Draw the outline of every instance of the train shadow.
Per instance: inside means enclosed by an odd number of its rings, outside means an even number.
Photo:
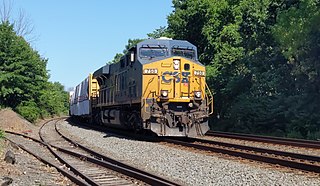
[[[94,123],[89,123],[88,121],[84,121],[80,119],[70,117],[64,120],[71,125],[77,127],[87,130],[91,130],[99,132],[104,133],[104,134],[103,138],[107,138],[114,137],[122,139],[132,140],[150,142],[160,142],[162,138],[159,138],[155,135],[148,132],[138,132],[131,130],[127,130],[115,128],[111,128],[103,125],[99,125]]]

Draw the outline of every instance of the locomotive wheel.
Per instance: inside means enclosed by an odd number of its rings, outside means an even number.
[[[130,116],[128,121],[131,127],[135,129],[136,130],[141,130],[142,128],[141,123],[141,119],[138,113],[139,112],[132,112]]]
[[[98,113],[94,115],[94,120],[98,125],[102,125],[101,117],[101,113],[100,112],[96,112]]]

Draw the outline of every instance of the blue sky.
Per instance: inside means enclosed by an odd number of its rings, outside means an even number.
[[[32,42],[32,45],[41,55],[49,60],[47,67],[51,76],[50,81],[58,81],[63,84],[66,88],[73,87],[79,83],[90,73],[102,66],[107,62],[113,59],[114,55],[123,51],[128,39],[143,38],[147,38],[146,34],[151,32],[161,26],[167,26],[167,17],[173,10],[171,0],[137,0],[133,1],[125,0],[54,0],[49,1],[31,0],[15,0],[13,4],[13,11],[23,9],[34,26],[33,36],[36,36],[36,40]]]

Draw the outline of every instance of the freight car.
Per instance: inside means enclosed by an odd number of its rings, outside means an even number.
[[[118,63],[108,64],[102,67],[91,74],[80,84],[75,89],[70,101],[70,115],[75,116],[79,116],[87,118],[94,123],[115,127],[137,130],[150,130],[160,136],[197,136],[205,134],[208,130],[208,117],[213,111],[213,97],[205,81],[205,67],[198,60],[196,47],[187,41],[167,39],[159,38],[161,39],[151,39],[145,40],[128,50],[127,54],[122,57]]]

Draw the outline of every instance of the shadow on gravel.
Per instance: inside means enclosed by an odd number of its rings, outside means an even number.
[[[100,125],[94,123],[90,123],[87,121],[80,120],[76,118],[68,117],[65,121],[69,123],[70,125],[75,126],[76,126],[83,129],[96,131],[100,132],[105,133],[104,139],[105,138],[114,137],[124,139],[140,141],[153,142],[160,142],[162,139],[152,133],[147,131],[139,132],[139,133],[132,130],[128,130],[117,128],[111,128],[106,126]]]

